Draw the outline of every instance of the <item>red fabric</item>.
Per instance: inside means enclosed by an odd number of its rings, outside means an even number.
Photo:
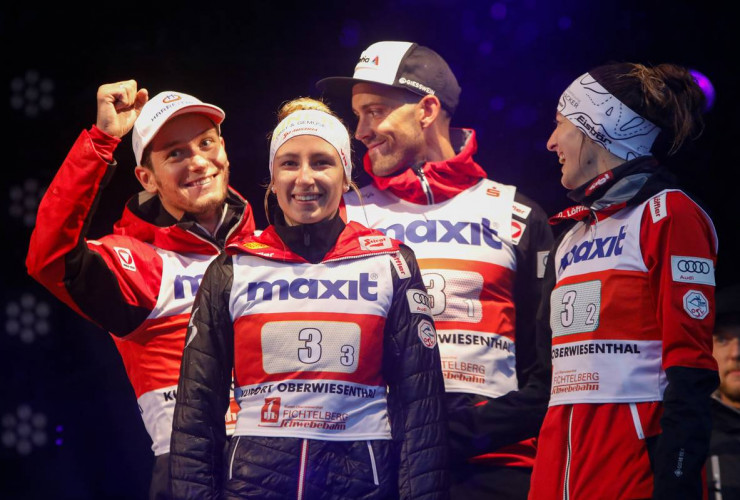
[[[657,322],[662,326],[663,348],[663,367],[680,366],[717,370],[716,362],[712,355],[713,344],[712,335],[714,323],[714,286],[676,281],[672,277],[671,256],[686,256],[710,259],[716,266],[717,254],[716,244],[711,243],[716,236],[709,220],[685,194],[676,191],[667,193],[666,200],[667,216],[657,222],[652,221],[650,209],[644,212],[641,227],[641,245],[655,304]],[[700,291],[707,299],[711,313],[702,319],[693,318],[685,310],[683,298],[691,290]]]
[[[101,130],[94,125],[93,125],[88,133],[93,143],[95,150],[106,163],[113,163],[114,159],[113,154],[115,150],[120,143],[122,139],[109,135]]]

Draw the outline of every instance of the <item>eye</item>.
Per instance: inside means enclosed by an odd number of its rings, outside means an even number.
[[[279,166],[285,168],[293,168],[297,167],[298,163],[294,160],[290,159],[285,159],[279,162]]]
[[[209,137],[202,139],[200,146],[201,145],[202,148],[207,148],[211,146],[215,143],[215,140],[213,138]]]
[[[182,150],[180,149],[174,149],[170,151],[169,151],[167,155],[168,160],[169,159],[177,159],[181,157],[182,155]]]

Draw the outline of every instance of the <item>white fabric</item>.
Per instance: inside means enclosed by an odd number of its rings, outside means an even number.
[[[294,137],[302,135],[312,135],[323,139],[333,146],[339,155],[347,180],[351,180],[351,154],[349,134],[346,128],[338,118],[319,110],[300,110],[292,113],[282,120],[274,130],[270,146],[269,172],[272,178],[273,172],[273,164],[275,156],[281,146]]]
[[[164,91],[149,99],[142,109],[134,125],[132,135],[132,144],[137,164],[141,164],[143,151],[160,129],[169,119],[181,114],[194,112],[207,115],[218,126],[225,118],[225,112],[219,107],[205,103],[190,95],[178,92]]]
[[[601,145],[613,154],[625,160],[630,160],[637,157],[650,155],[652,146],[660,131],[659,127],[635,112],[611,94],[587,72],[575,80],[563,93],[558,104],[558,111],[585,134],[589,138]]]

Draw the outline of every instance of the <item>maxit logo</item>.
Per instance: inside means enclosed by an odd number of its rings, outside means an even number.
[[[445,220],[416,220],[407,225],[399,224],[394,224],[387,227],[378,229],[388,235],[403,242],[418,243],[428,242],[433,243],[454,243],[479,246],[483,244],[495,249],[502,249],[502,243],[496,230],[491,227],[491,222],[483,217],[480,222],[453,222]]]
[[[333,298],[341,300],[356,300],[360,298],[369,301],[377,301],[377,274],[361,273],[358,280],[332,280],[299,278],[291,280],[279,279],[271,282],[267,281],[251,282],[247,285],[247,301],[257,300],[258,294],[261,290],[262,301],[272,301],[273,293],[277,289],[278,300],[301,299],[328,299]]]
[[[621,255],[623,250],[623,242],[626,237],[626,227],[621,225],[618,235],[611,236],[603,238],[595,238],[590,241],[585,241],[575,246],[561,258],[560,262],[559,271],[563,271],[572,264],[595,259]]]

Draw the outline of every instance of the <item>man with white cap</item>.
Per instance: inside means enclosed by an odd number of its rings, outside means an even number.
[[[134,80],[102,85],[97,92],[97,122],[91,129],[82,132],[42,199],[26,262],[29,274],[75,311],[110,332],[119,351],[136,395],[145,426],[152,439],[155,463],[150,492],[150,498],[169,498],[168,453],[181,356],[192,303],[206,268],[230,240],[254,232],[252,213],[247,201],[228,186],[229,164],[219,126],[226,115],[220,108],[183,93],[168,91],[149,99],[147,89],[138,89]],[[86,240],[86,234],[98,200],[117,166],[113,154],[121,139],[133,128],[132,143],[137,163],[134,172],[145,190],[130,199],[112,233],[97,240]],[[229,413],[225,417],[232,427],[235,416]]]
[[[452,498],[526,498],[535,451],[534,442],[547,407],[549,374],[532,375],[536,365],[534,316],[539,302],[543,262],[553,238],[542,209],[512,187],[486,179],[486,172],[472,159],[477,147],[474,129],[450,129],[450,120],[458,104],[461,89],[447,63],[434,50],[409,42],[384,41],[371,45],[362,53],[352,78],[338,77],[322,79],[316,86],[334,95],[352,93],[352,108],[358,119],[355,137],[367,147],[363,165],[373,182],[362,189],[362,201],[354,193],[345,194],[346,216],[409,244],[415,250],[430,297],[440,346],[453,453]]]

